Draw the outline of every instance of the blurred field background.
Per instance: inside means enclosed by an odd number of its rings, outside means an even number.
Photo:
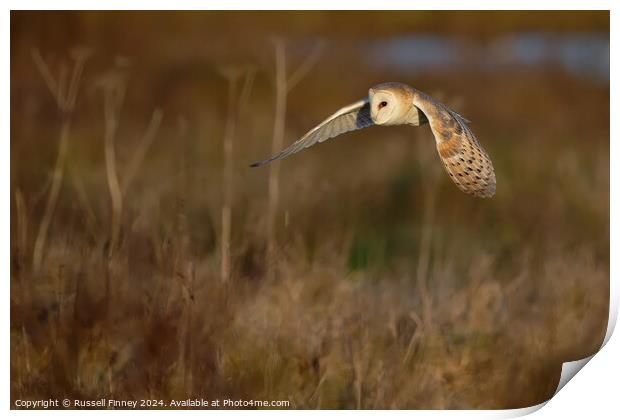
[[[598,349],[607,326],[609,294],[609,12],[11,12],[11,398],[225,399],[290,400],[292,408],[515,408],[537,404],[554,394],[563,361],[585,357]],[[252,169],[248,164],[269,156],[275,140],[287,145],[340,107],[366,96],[369,86],[386,81],[403,81],[440,99],[472,121],[471,127],[492,157],[497,175],[497,196],[479,200],[459,192],[441,167],[429,127],[380,127],[351,133],[284,160],[280,166]]]

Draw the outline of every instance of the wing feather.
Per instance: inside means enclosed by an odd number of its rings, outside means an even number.
[[[431,124],[432,130],[437,139],[437,148],[444,167],[453,181],[461,191],[479,197],[490,197],[494,195],[496,190],[496,179],[492,162],[488,154],[469,127],[466,119],[455,112],[444,106],[439,112],[440,118],[433,118]]]
[[[368,127],[374,124],[370,115],[370,107],[368,99],[364,99],[343,108],[336,112],[321,123],[309,131],[297,141],[274,156],[265,160],[252,164],[251,167],[258,167],[269,163],[275,160],[282,159],[318,143],[320,143],[344,133]]]
[[[437,149],[443,165],[449,176],[461,191],[479,197],[490,197],[494,195],[496,190],[496,179],[494,169],[489,155],[468,126],[469,121],[445,105],[418,91],[418,99],[416,104],[424,113],[429,121],[431,128],[436,140]]]

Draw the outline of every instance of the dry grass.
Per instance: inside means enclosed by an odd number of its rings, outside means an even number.
[[[26,15],[21,15],[12,38],[11,398],[229,398],[289,400],[294,408],[510,408],[535,404],[551,396],[559,378],[561,362],[587,356],[599,347],[606,327],[609,289],[609,86],[573,78],[557,69],[515,68],[492,74],[437,72],[406,81],[432,93],[436,86],[463,98],[444,98],[476,123],[472,126],[495,160],[499,193],[489,201],[461,195],[441,170],[428,128],[372,128],[315,148],[281,163],[278,216],[271,219],[268,170],[248,169],[248,164],[268,155],[274,120],[273,50],[267,39],[257,38],[238,53],[258,68],[245,90],[238,85],[227,108],[228,85],[218,72],[220,61],[231,59],[188,34],[182,47],[152,31],[146,33],[161,52],[156,64],[131,40],[90,42],[117,51],[126,46],[136,57],[128,68],[122,109],[108,95],[103,110],[97,82],[112,59],[104,50],[90,60],[77,101],[64,162],[68,175],[56,181],[57,132],[63,125],[29,54]],[[363,95],[369,84],[391,76],[366,70],[341,78],[346,57],[328,70],[323,60],[337,57],[328,47],[317,68],[287,96],[285,139],[294,138],[336,108]],[[37,228],[48,215],[49,188],[58,197],[43,245],[37,245]],[[272,230],[276,238],[274,250],[278,269],[271,275],[266,243]],[[59,60],[49,53],[41,58],[56,72]],[[107,41],[119,28],[100,29]],[[224,229],[221,217],[227,207],[230,226]],[[225,274],[221,255],[229,240]],[[184,59],[206,53],[206,61]],[[43,24],[37,39],[47,33]]]

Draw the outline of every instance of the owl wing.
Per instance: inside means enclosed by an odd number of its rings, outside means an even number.
[[[252,168],[262,166],[276,160],[287,157],[304,149],[344,133],[368,127],[374,124],[371,118],[370,111],[370,107],[368,99],[364,99],[341,109],[312,129],[297,141],[274,156],[265,160],[252,164]]]
[[[488,154],[468,126],[469,121],[444,105],[433,100],[434,105],[432,109],[426,111],[436,141],[438,153],[445,169],[453,181],[461,191],[479,197],[490,197],[494,195],[496,190],[496,179],[492,162]]]

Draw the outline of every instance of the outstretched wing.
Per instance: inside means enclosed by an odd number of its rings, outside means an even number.
[[[468,126],[468,121],[456,112],[425,94],[420,94],[420,102],[416,105],[425,113],[435,137],[438,153],[449,176],[461,191],[479,197],[490,197],[494,195],[496,190],[496,179],[492,162],[488,154]]]
[[[300,139],[276,155],[268,159],[252,164],[251,167],[258,167],[269,163],[275,160],[284,158],[316,144],[350,131],[361,129],[373,125],[373,122],[371,118],[369,101],[364,99],[341,109],[308,132]]]
[[[447,172],[459,189],[469,194],[480,197],[490,197],[494,195],[496,190],[496,179],[492,162],[488,154],[468,126],[466,120],[454,111],[447,109],[447,115],[434,123],[433,131],[435,135],[441,137],[437,144],[438,153]]]

